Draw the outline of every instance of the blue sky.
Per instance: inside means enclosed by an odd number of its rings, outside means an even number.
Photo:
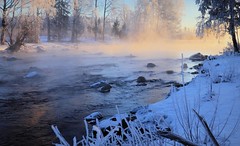
[[[184,7],[183,11],[182,24],[183,27],[188,27],[192,28],[196,26],[197,21],[196,19],[199,15],[200,17],[200,12],[198,11],[198,7],[195,3],[195,0],[184,0]]]

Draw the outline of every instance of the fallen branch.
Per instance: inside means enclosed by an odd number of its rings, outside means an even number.
[[[198,146],[198,144],[192,142],[178,135],[173,133],[170,131],[158,131],[158,134],[163,137],[169,139],[180,143],[184,145],[191,146]]]
[[[219,146],[219,144],[214,136],[211,131],[207,123],[202,116],[200,116],[193,108],[194,113],[195,113],[202,124],[207,133],[215,146]]]

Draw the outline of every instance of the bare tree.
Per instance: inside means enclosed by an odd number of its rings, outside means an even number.
[[[12,42],[13,43],[8,45],[10,46],[6,49],[11,52],[15,52],[19,51],[21,47],[24,43],[25,40],[28,36],[33,34],[34,33],[34,29],[35,25],[33,19],[34,21],[34,18],[30,16],[22,16],[22,18],[19,22],[18,20],[18,28],[16,38],[16,40]]]
[[[72,30],[72,34],[71,41],[74,42],[76,41],[77,37],[76,26],[77,28],[76,23],[76,22],[79,16],[78,11],[78,0],[73,0],[73,17]]]
[[[51,40],[51,20],[56,13],[55,9],[54,5],[55,7],[55,0],[52,0],[51,4],[50,2],[48,6],[51,6],[47,8],[49,9],[45,9],[46,16],[47,22],[47,41],[50,42]]]
[[[150,0],[152,1],[144,0],[137,0],[136,7],[135,15],[134,17],[135,21],[134,27],[136,32],[141,32],[156,33],[156,35],[164,35],[166,36],[175,37],[175,36],[180,28],[181,12],[181,7],[182,1],[168,0]]]
[[[104,7],[103,11],[104,9],[103,16],[103,29],[102,38],[104,41],[105,37],[105,29],[106,19],[108,16],[110,12],[112,5],[113,0],[104,0]]]
[[[95,23],[94,30],[95,40],[97,40],[98,26],[98,19],[97,15],[99,15],[97,13],[98,9],[97,11],[98,7],[98,0],[95,0],[95,11],[94,9],[95,17]]]
[[[9,39],[9,43],[7,44],[12,45],[14,42],[14,31],[17,25],[17,24],[21,18],[16,16],[16,4],[13,8],[12,12],[11,16],[12,15],[9,21],[10,22],[8,28],[7,32],[8,32]]]
[[[124,3],[122,6],[120,15],[122,15],[120,17],[123,22],[123,23],[128,24],[126,23],[130,23],[131,19],[130,19],[132,11],[131,10],[129,6]]]
[[[42,26],[43,16],[44,18],[46,14],[46,17],[48,21],[49,19],[48,23],[50,23],[50,16],[53,16],[55,14],[55,10],[54,6],[56,1],[54,0],[33,0],[35,1],[30,1],[30,6],[29,11],[34,18],[35,18],[34,22],[36,27],[34,28],[35,32],[32,37],[31,39],[31,43],[32,42],[38,43],[40,40],[39,35],[40,37],[40,31]],[[48,25],[48,38],[50,41],[50,25]]]
[[[14,6],[18,5],[19,1],[17,0],[3,0],[2,5],[1,4],[0,8],[2,11],[2,26],[1,39],[0,41],[2,45],[4,45],[6,40],[4,39],[6,38],[7,26],[10,24],[7,21],[8,16],[11,10]]]

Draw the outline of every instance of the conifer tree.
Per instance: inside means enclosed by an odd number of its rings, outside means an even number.
[[[236,30],[240,23],[239,10],[239,8],[240,2],[235,0],[196,0],[196,4],[199,5],[199,10],[201,13],[201,20],[198,24],[197,34],[200,35],[204,35],[205,30],[208,29],[214,30],[217,34],[218,35],[220,35],[223,31],[223,33],[227,32],[231,35],[232,41],[234,48],[234,52],[239,52],[239,47],[237,41],[236,34]]]
[[[70,9],[69,0],[56,0],[55,9],[56,7],[56,15],[54,21],[55,29],[55,33],[56,31],[58,41],[61,41],[62,37],[63,39],[63,34],[66,34],[68,29],[68,24],[70,12]]]

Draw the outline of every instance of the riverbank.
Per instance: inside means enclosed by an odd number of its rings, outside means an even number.
[[[239,109],[240,101],[240,70],[239,65],[240,59],[240,55],[232,55],[227,53],[223,55],[208,58],[210,59],[204,61],[203,65],[199,71],[200,73],[186,86],[178,88],[173,87],[168,98],[159,102],[152,104],[148,106],[140,107],[132,111],[128,114],[118,114],[108,119],[98,122],[97,121],[97,126],[93,126],[96,138],[91,138],[91,142],[86,139],[82,141],[83,143],[106,144],[110,144],[114,145],[114,142],[122,144],[157,144],[170,145],[175,142],[160,138],[156,132],[160,129],[169,132],[177,134],[195,143],[202,145],[207,145],[212,143],[206,132],[193,110],[197,111],[206,121],[217,140],[220,145],[228,145],[235,146],[239,145],[240,129],[239,121],[240,117]]]
[[[240,127],[239,123],[240,115],[239,109],[240,103],[240,67],[239,69],[240,55],[222,55],[220,56],[210,57],[210,60],[205,60],[201,69],[202,73],[192,80],[186,87],[182,87],[179,91],[172,90],[171,94],[169,98],[163,101],[150,105],[148,108],[158,115],[166,114],[169,117],[173,131],[180,135],[192,135],[189,133],[191,128],[193,133],[195,132],[194,137],[199,137],[196,135],[205,135],[201,133],[206,133],[203,127],[199,122],[191,109],[195,109],[207,122],[209,124],[214,135],[220,144],[221,145],[228,145],[235,146],[239,145],[240,141],[239,139],[240,135]],[[204,136],[202,140],[198,140],[200,144],[204,143]],[[184,130],[189,129],[186,131]]]

